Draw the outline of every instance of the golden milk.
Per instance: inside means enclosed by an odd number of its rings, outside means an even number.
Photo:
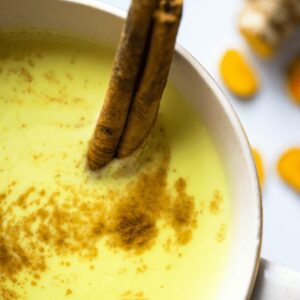
[[[228,255],[231,228],[230,197],[221,160],[209,134],[194,111],[174,87],[168,85],[162,103],[156,126],[143,148],[129,158],[114,162],[105,169],[94,174],[86,168],[86,152],[105,93],[110,74],[113,56],[111,50],[91,41],[48,33],[32,32],[24,33],[1,33],[0,38],[0,137],[0,298],[5,300],[16,299],[38,300],[43,299],[92,299],[149,300],[170,299],[177,300],[214,299],[222,278]]]

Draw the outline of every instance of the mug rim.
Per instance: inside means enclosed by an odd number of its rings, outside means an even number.
[[[183,58],[195,71],[203,80],[208,87],[209,87],[216,98],[218,103],[223,110],[240,142],[242,153],[251,173],[251,177],[253,180],[251,189],[252,188],[256,195],[255,204],[258,217],[257,226],[254,231],[257,233],[258,242],[253,251],[254,257],[251,261],[251,269],[247,275],[249,278],[244,282],[247,282],[247,286],[244,292],[246,300],[251,297],[258,271],[262,245],[263,218],[262,207],[262,196],[258,180],[258,177],[254,160],[251,153],[250,144],[245,131],[240,120],[228,99],[217,82],[201,64],[198,60],[183,47],[177,43],[176,45],[175,54]],[[57,2],[75,4],[89,7],[93,9],[102,11],[113,16],[123,20],[126,16],[126,12],[113,6],[97,0],[54,0],[51,2]],[[38,0],[40,2],[44,2],[39,0]]]
[[[252,273],[252,277],[249,283],[246,296],[246,300],[250,298],[254,289],[255,284],[259,269],[262,248],[263,232],[263,210],[262,193],[261,188],[259,182],[257,170],[255,166],[255,162],[253,157],[251,153],[251,149],[250,142],[248,138],[245,130],[240,119],[234,109],[232,105],[220,86],[217,82],[212,76],[192,54],[181,45],[177,43],[176,46],[176,52],[185,59],[188,63],[194,67],[197,72],[205,82],[212,90],[216,96],[219,103],[224,110],[230,122],[233,126],[235,131],[238,135],[240,140],[243,145],[243,150],[247,149],[247,153],[244,152],[245,157],[248,162],[251,166],[255,174],[256,180],[256,189],[258,192],[258,201],[259,223],[258,234],[259,238],[259,242],[256,248],[255,262],[253,265]]]

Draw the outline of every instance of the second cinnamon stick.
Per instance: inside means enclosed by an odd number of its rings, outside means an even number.
[[[182,13],[183,0],[160,0],[159,5],[154,15],[154,20],[148,52],[143,74],[136,93],[131,104],[125,129],[120,141],[117,154],[118,157],[124,157],[129,155],[140,146],[148,135],[156,119],[159,108],[162,95],[165,88],[173,55],[176,38]]]

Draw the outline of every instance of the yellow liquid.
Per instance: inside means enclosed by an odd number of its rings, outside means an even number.
[[[6,248],[1,250],[1,238],[10,235],[9,242],[13,243],[14,239],[33,255],[28,259],[33,261],[40,257],[45,265],[36,271],[26,265],[26,259],[22,269],[15,271],[13,278],[0,278],[0,299],[56,300],[63,299],[93,299],[150,300],[169,299],[178,300],[215,299],[227,261],[230,242],[231,223],[230,198],[222,163],[209,134],[193,110],[175,88],[169,84],[164,95],[157,123],[164,130],[167,143],[170,148],[170,159],[167,179],[170,189],[178,178],[184,178],[187,184],[186,192],[194,198],[197,215],[197,225],[192,231],[191,240],[185,244],[167,247],[166,242],[173,233],[168,227],[158,223],[159,231],[154,243],[149,249],[140,253],[107,247],[106,238],[99,239],[95,245],[93,255],[86,255],[81,251],[75,253],[65,252],[57,253],[47,244],[45,254],[37,252],[35,241],[36,237],[29,234],[24,227],[20,228],[20,221],[50,201],[48,195],[58,192],[53,201],[52,207],[69,203],[74,195],[66,186],[79,190],[78,203],[92,203],[94,195],[123,188],[132,174],[115,177],[108,171],[96,176],[86,169],[86,152],[105,93],[110,74],[113,52],[95,43],[71,37],[60,37],[46,33],[14,34],[1,34],[0,65],[0,179],[0,271],[4,261]],[[34,219],[29,232],[34,232]],[[74,225],[84,228],[85,222],[79,226],[74,220]],[[113,205],[108,199],[106,205]],[[216,200],[216,192],[221,196]]]

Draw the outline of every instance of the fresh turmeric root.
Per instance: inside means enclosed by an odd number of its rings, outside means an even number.
[[[268,58],[274,55],[286,37],[294,30],[300,19],[300,2],[297,0],[246,0],[238,20],[238,24],[240,31],[254,51],[260,56],[264,58]]]
[[[265,172],[263,163],[262,158],[260,154],[257,149],[252,148],[252,151],[253,157],[255,161],[257,172],[261,188],[263,188],[265,180]]]
[[[258,76],[257,76],[252,68],[240,52],[233,49],[231,49],[226,51],[221,59],[219,67],[220,74],[222,79],[224,83],[231,93],[235,95],[240,98],[249,98],[255,95],[259,88]]]
[[[297,57],[297,58],[293,60],[289,67],[287,71],[286,77],[288,90],[292,100],[297,104],[300,104],[300,57]]]
[[[278,172],[281,177],[288,185],[292,187],[295,191],[300,192],[300,148],[289,148],[280,158],[278,164]]]

